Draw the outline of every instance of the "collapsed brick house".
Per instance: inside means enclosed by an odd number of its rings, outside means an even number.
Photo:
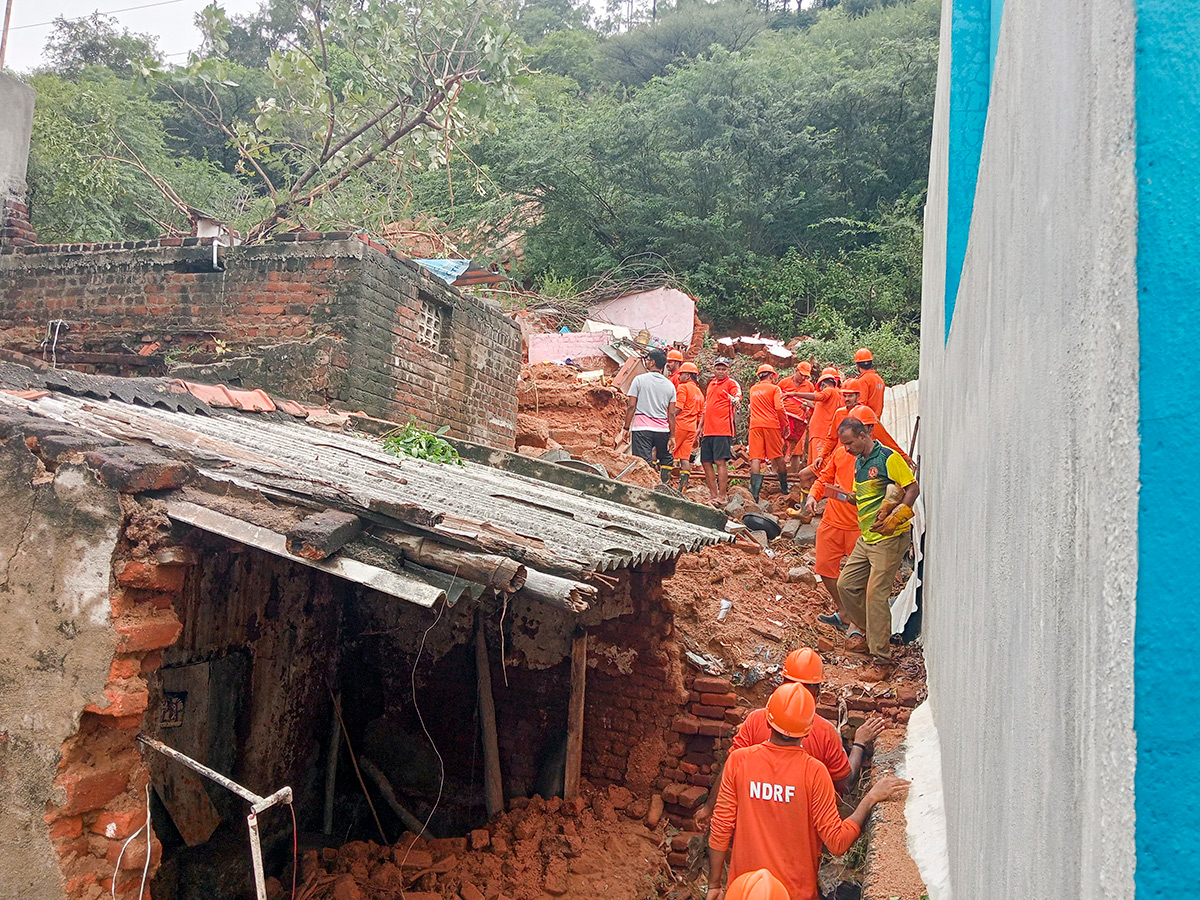
[[[283,233],[267,244],[232,248],[200,237],[90,244],[43,244],[0,238],[0,346],[65,367],[108,375],[172,375],[191,380],[264,389],[309,404],[334,406],[402,422],[411,416],[430,429],[447,426],[451,436],[507,449],[513,447],[516,401],[513,391],[522,359],[519,329],[493,301],[461,293],[406,257],[362,234]]]
[[[134,840],[115,869],[121,848],[150,812],[155,836],[149,871],[155,898],[241,897],[249,883],[244,802],[139,745],[138,734],[158,739],[261,793],[292,786],[301,831],[364,835],[373,827],[341,741],[335,701],[354,752],[384,774],[398,796],[422,821],[441,794],[429,831],[441,837],[466,834],[488,820],[479,658],[490,675],[503,794],[508,799],[571,789],[572,767],[591,785],[622,784],[643,804],[658,792],[675,824],[685,825],[712,777],[683,759],[710,759],[732,732],[719,705],[708,712],[689,691],[662,586],[679,555],[725,539],[723,516],[685,501],[463,441],[463,467],[394,458],[369,436],[392,425],[366,416],[315,412],[258,391],[214,390],[179,380],[98,376],[0,363],[0,559],[3,563],[0,664],[0,849],[16,894],[28,900],[138,896],[147,845]],[[261,818],[269,865],[291,857],[290,819],[276,810]],[[393,840],[406,826],[377,798],[383,828]],[[569,714],[583,716],[578,747],[566,745]]]

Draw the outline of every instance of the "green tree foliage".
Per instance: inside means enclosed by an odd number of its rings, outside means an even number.
[[[71,20],[61,17],[55,20],[54,27],[47,41],[45,51],[51,70],[64,75],[78,75],[88,67],[99,66],[121,75],[132,75],[146,60],[161,61],[155,39],[148,35],[132,33],[127,29],[118,29],[115,19],[97,12],[85,18]]]

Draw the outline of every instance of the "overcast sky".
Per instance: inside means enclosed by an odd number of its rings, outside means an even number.
[[[61,16],[68,18],[85,17],[96,11],[111,15],[122,26],[135,32],[152,34],[158,38],[158,46],[172,64],[186,62],[186,54],[200,44],[200,34],[193,24],[193,16],[211,0],[158,0],[158,5],[148,6],[156,0],[12,0],[11,24],[5,66],[15,71],[27,71],[41,65],[44,45],[54,19]],[[255,11],[261,0],[218,0],[230,17]],[[603,0],[594,0],[594,7],[603,8]]]

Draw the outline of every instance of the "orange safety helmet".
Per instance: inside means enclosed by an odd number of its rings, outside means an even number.
[[[725,900],[791,900],[784,884],[765,868],[741,874],[729,884],[725,893]]]
[[[807,360],[802,360],[797,366],[797,370],[804,375],[810,375],[812,371],[812,364]]]
[[[696,364],[692,362],[683,362],[678,370],[681,373],[688,373],[697,375],[699,374],[699,370]]]
[[[794,738],[804,738],[811,730],[815,713],[816,702],[811,692],[800,682],[787,682],[773,692],[767,703],[767,719],[770,726],[784,736]]]
[[[873,361],[873,356],[871,351],[868,348],[864,347],[857,350],[854,358],[855,362],[868,362]]]
[[[848,416],[855,418],[867,425],[875,425],[879,423],[876,415],[872,409],[868,406],[861,404],[851,409]]]
[[[823,662],[819,654],[812,647],[804,647],[791,651],[785,659],[783,667],[783,674],[786,681],[806,684],[819,684],[823,682]]]
[[[861,388],[859,380],[854,378],[848,378],[841,386],[842,393],[861,393]]]
[[[836,384],[841,382],[841,375],[836,368],[828,367],[822,371],[818,379],[818,385],[821,381],[828,380],[833,380]]]
[[[757,371],[757,375],[770,374],[776,374],[775,368],[771,365],[767,363],[763,363],[758,366]]]
[[[676,349],[672,349],[667,352],[666,357],[668,361],[678,361],[682,362],[684,358],[682,351]]]

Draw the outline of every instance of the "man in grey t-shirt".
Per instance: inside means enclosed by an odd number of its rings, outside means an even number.
[[[632,452],[653,465],[656,459],[663,483],[668,482],[673,464],[673,438],[676,414],[676,387],[663,373],[667,356],[661,349],[649,350],[644,359],[647,371],[635,377],[629,387],[624,430],[622,436],[627,433],[632,436]]]

